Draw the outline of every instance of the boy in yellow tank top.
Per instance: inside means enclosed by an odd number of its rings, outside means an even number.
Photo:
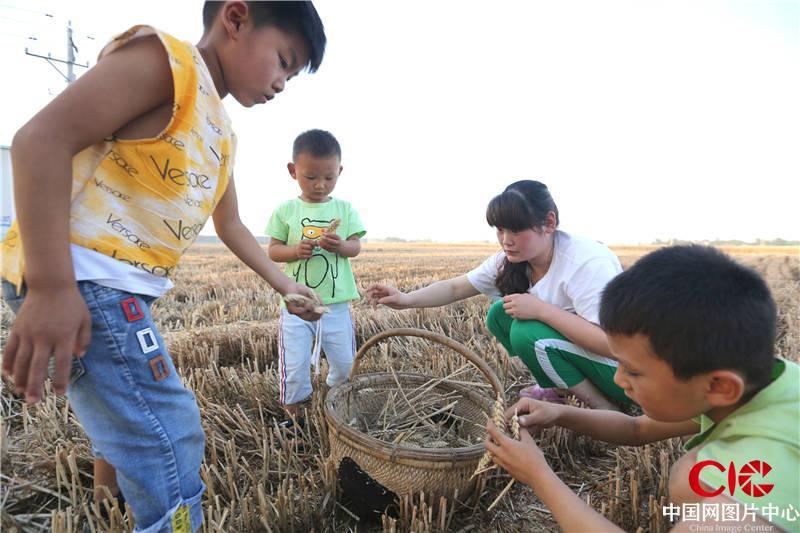
[[[133,512],[137,531],[194,531],[201,527],[203,486],[199,471],[205,445],[196,400],[181,383],[150,313],[149,303],[172,287],[168,277],[211,215],[217,234],[229,249],[281,294],[298,293],[314,298],[311,290],[283,275],[239,219],[233,175],[236,139],[221,101],[229,93],[246,108],[272,100],[300,70],[316,71],[322,61],[326,40],[323,25],[311,2],[206,2],[203,9],[204,33],[196,47],[145,25],[134,27],[112,40],[102,51],[97,64],[17,131],[12,146],[18,218],[3,243],[1,269],[4,299],[18,313],[3,354],[3,371],[13,377],[15,389],[32,404],[40,400],[49,362],[54,359],[54,392],[66,393],[98,456],[114,467],[120,487]],[[320,318],[311,308],[294,305],[287,310],[307,320]]]

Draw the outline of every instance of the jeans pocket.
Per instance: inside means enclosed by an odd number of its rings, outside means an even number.
[[[2,282],[2,297],[5,302],[10,308],[15,315],[18,313],[24,299],[24,287],[22,294],[18,295],[17,293],[16,286],[3,279]]]
[[[73,357],[72,366],[70,374],[69,383],[71,385],[73,384],[84,375],[86,371],[81,359],[77,357]]]
[[[85,368],[80,358],[73,356],[71,366],[69,377],[69,385],[72,385],[86,373]],[[53,378],[55,374],[55,359],[51,358],[48,364],[48,377]]]

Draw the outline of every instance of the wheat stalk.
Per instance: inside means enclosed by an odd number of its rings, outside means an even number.
[[[503,432],[506,426],[504,418],[504,402],[502,397],[498,396],[493,404],[492,419],[496,426]],[[495,468],[497,466],[491,463],[492,455],[489,451],[486,451],[480,460],[475,470],[470,478],[471,479],[480,474]]]
[[[520,440],[520,429],[519,418],[517,410],[515,408],[515,412],[511,422],[511,427],[512,437],[517,440]],[[502,499],[509,491],[514,483],[513,477],[500,493],[493,502],[487,509],[487,511],[491,511]]]
[[[295,293],[289,293],[284,296],[284,300],[288,303],[309,307],[313,307],[313,312],[321,314],[327,313],[330,311],[328,307],[320,304],[319,300],[315,300],[301,294]]]
[[[329,225],[329,226],[323,229],[323,234],[335,233],[339,226],[341,222],[341,220],[337,218],[332,221]]]

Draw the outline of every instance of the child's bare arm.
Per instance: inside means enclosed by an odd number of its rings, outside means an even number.
[[[285,275],[275,263],[269,259],[253,235],[240,220],[234,182],[231,177],[226,191],[217,205],[213,214],[213,221],[217,235],[234,254],[282,295],[293,293],[302,294],[314,301],[318,300],[312,289],[295,282]],[[311,310],[298,305],[287,304],[287,309],[305,320],[316,320],[321,316]]]
[[[536,487],[531,486],[545,505],[552,513],[562,531],[569,532],[586,531],[619,532],[625,531],[593,509],[582,499],[571,490],[547,465],[537,476]]]
[[[77,289],[69,247],[70,194],[72,183],[72,157],[81,150],[104,139],[153,110],[172,103],[172,79],[166,53],[156,37],[145,37],[134,41],[105,57],[37,114],[15,134],[12,145],[16,205],[21,236],[24,243],[26,297],[9,335],[3,359],[4,371],[14,376],[15,388],[20,392],[25,391],[28,402],[38,402],[51,353],[55,358],[54,391],[64,393],[73,352],[81,355],[91,340],[89,313]]]
[[[517,480],[530,486],[552,513],[563,531],[623,531],[614,524],[592,509],[568,487],[558,477],[549,466],[543,454],[528,432],[521,432],[519,441],[514,440],[502,433],[491,420],[487,422],[487,437],[484,443],[487,450],[492,453],[493,460]]]
[[[350,236],[347,240],[342,240],[341,237],[333,233],[325,233],[319,240],[319,246],[324,249],[332,253],[335,253],[343,257],[355,257],[360,253],[361,247],[360,239],[355,235]]]
[[[447,280],[439,281],[427,286],[409,293],[402,293],[395,288],[384,284],[374,284],[367,289],[368,297],[372,303],[386,305],[394,309],[422,308],[442,306],[481,294],[468,280],[466,274]]]
[[[597,325],[577,315],[564,310],[550,304],[545,304],[545,309],[539,319],[563,334],[566,338],[577,344],[586,348],[595,353],[610,357],[611,353],[605,332]]]
[[[619,412],[589,409],[584,409],[568,406],[560,406],[565,408],[565,416],[561,419],[562,425],[578,432],[606,442],[628,445],[638,446],[671,438],[696,434],[699,430],[699,425],[691,420],[673,423],[656,421],[644,415],[636,417],[632,417]]]
[[[297,245],[288,245],[284,242],[272,237],[268,248],[268,252],[270,259],[276,262],[285,263],[292,262],[301,259],[308,259],[313,255],[314,241],[305,239],[301,240]]]
[[[361,250],[361,243],[360,238],[355,235],[352,235],[343,243],[341,255],[345,257],[353,258],[359,255]]]
[[[563,334],[567,339],[596,353],[607,356],[611,354],[605,333],[599,326],[581,317],[542,300],[531,294],[511,294],[503,297],[503,307],[507,314],[516,320],[537,320],[542,321]]]
[[[552,513],[563,531],[623,531],[614,524],[592,509],[579,497],[552,471],[540,449],[527,432],[521,432],[521,440],[516,441],[501,433],[490,420],[487,427],[486,449],[493,454],[493,460],[519,481],[529,485]],[[701,498],[688,486],[689,471],[696,461],[696,451],[683,456],[671,469],[669,483],[670,499],[673,504],[679,505],[683,503],[732,503],[731,499],[721,495],[708,499]],[[739,524],[739,521],[713,520],[709,519],[689,522],[681,521],[672,531],[676,532],[697,531],[700,524],[709,526],[709,530],[722,524],[729,525]],[[746,522],[753,526],[753,531],[771,531],[773,525],[758,515],[755,522]]]
[[[523,398],[506,412],[506,416],[511,417],[516,411],[520,416],[520,425],[529,429],[549,427],[556,425],[564,427],[602,441],[626,445],[642,445],[673,437],[695,434],[699,429],[699,425],[691,421],[669,423],[656,421],[646,416],[632,417],[619,412],[594,409],[586,409]]]

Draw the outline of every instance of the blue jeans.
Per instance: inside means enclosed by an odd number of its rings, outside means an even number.
[[[91,314],[92,326],[91,342],[84,357],[74,358],[67,394],[72,408],[90,439],[95,454],[116,468],[118,484],[133,512],[137,531],[150,533],[194,531],[200,528],[203,520],[202,497],[205,487],[200,476],[200,466],[203,458],[205,438],[195,397],[182,383],[166,350],[166,346],[152,319],[149,305],[153,299],[83,281],[78,286]],[[3,280],[3,298],[16,314],[24,299],[24,293],[18,297],[15,286]]]

